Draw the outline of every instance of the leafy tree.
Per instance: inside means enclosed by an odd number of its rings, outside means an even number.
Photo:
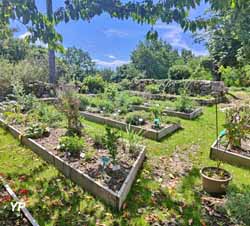
[[[179,57],[178,53],[177,51],[172,49],[171,45],[168,44],[161,40],[147,40],[143,42],[140,42],[136,49],[132,52],[131,58],[132,62],[137,69],[144,73],[146,78],[151,78],[162,79],[167,78],[169,69]]]
[[[185,65],[173,65],[169,70],[169,78],[175,80],[188,79],[191,75],[191,71],[189,67]]]
[[[193,54],[192,51],[184,49],[182,49],[181,54],[182,59],[183,57],[184,63],[186,63],[191,59],[193,58]]]
[[[0,57],[4,58],[8,60],[12,63],[16,63],[21,60],[22,60],[26,57],[28,46],[24,41],[18,39],[10,38],[9,39],[1,40],[0,43]]]
[[[135,78],[143,78],[144,76],[144,74],[136,68],[134,64],[130,63],[131,64],[126,64],[121,66],[116,69],[116,74],[113,78],[112,80],[115,82],[119,82],[124,79],[128,79],[131,80]]]
[[[63,61],[69,66],[69,76],[73,79],[83,81],[84,77],[86,77],[86,75],[94,73],[95,69],[95,64],[92,60],[88,53],[83,51],[82,49],[78,49],[74,47],[71,47],[66,50],[66,52],[62,56]]]
[[[115,76],[115,72],[111,69],[107,68],[99,70],[98,69],[98,74],[100,74],[104,81],[108,81],[108,82],[112,81]]]

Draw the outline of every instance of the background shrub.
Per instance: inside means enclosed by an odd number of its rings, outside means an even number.
[[[156,84],[150,84],[152,85],[147,85],[145,88],[146,92],[151,92],[149,93],[155,94],[160,93],[160,88],[159,90],[160,86]]]
[[[131,112],[127,114],[126,118],[126,122],[127,124],[136,125],[143,125],[145,124],[147,119],[149,118],[148,114],[144,111],[138,111],[136,112]]]
[[[102,77],[100,76],[89,76],[85,78],[83,82],[83,85],[88,87],[88,92],[91,93],[95,94],[99,93],[103,93],[105,89],[105,83]]]
[[[190,68],[184,65],[176,65],[172,66],[169,70],[169,78],[173,80],[176,80],[187,79],[191,76],[191,72]]]

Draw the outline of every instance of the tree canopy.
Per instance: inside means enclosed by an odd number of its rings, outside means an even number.
[[[179,57],[177,50],[174,50],[171,45],[168,44],[161,40],[145,40],[144,42],[140,42],[136,49],[132,52],[131,58],[132,62],[137,69],[144,73],[146,78],[167,78],[169,69]]]
[[[89,74],[94,72],[95,68],[95,64],[92,60],[88,53],[82,50],[83,49],[78,49],[74,47],[69,47],[62,56],[63,61],[68,65],[69,65],[69,72],[68,70],[69,76],[73,79],[74,79],[82,81],[84,77],[85,76]]]

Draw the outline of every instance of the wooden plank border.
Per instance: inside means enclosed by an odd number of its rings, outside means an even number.
[[[196,109],[190,113],[188,113],[180,112],[169,109],[164,109],[163,112],[164,113],[168,115],[168,116],[172,116],[181,118],[185,119],[192,120],[200,116],[203,112],[202,113],[202,108],[198,108]],[[139,110],[150,111],[150,107],[145,106],[141,105],[131,105],[132,109],[137,110]]]
[[[130,90],[129,92],[133,95],[139,96],[143,97],[147,99],[160,100],[176,100],[178,97],[178,95],[168,94],[152,94],[147,92],[133,91]],[[227,102],[226,97],[220,97],[217,102],[216,98],[206,99],[204,99],[196,97],[189,97],[189,99],[190,99],[197,102],[200,105],[209,106],[213,106],[216,102],[220,103],[224,103]]]
[[[217,147],[217,142],[219,142],[220,141],[216,140],[211,147],[210,152],[210,158],[214,160],[218,160],[234,165],[247,168],[250,168],[250,158],[239,154],[224,150],[224,149]]]
[[[171,134],[181,128],[182,127],[178,124],[171,124],[166,127],[161,129],[162,130],[144,129],[143,127],[131,125],[130,128],[135,131],[138,132],[142,132],[142,136],[151,139],[158,141],[159,141],[166,136]],[[119,121],[105,117],[98,115],[92,113],[86,112],[81,111],[80,113],[85,119],[96,123],[108,125],[112,127],[126,131],[128,126],[128,124],[124,122]]]
[[[12,126],[5,123],[3,119],[0,119],[0,126],[6,129],[16,138],[20,140],[20,142],[28,147],[47,162],[51,164],[61,172],[64,176],[68,178],[80,186],[84,189],[102,200],[106,203],[119,210],[121,209],[122,205],[126,198],[128,193],[129,192],[138,172],[142,165],[145,158],[146,152],[144,145],[139,154],[130,171],[130,172],[122,186],[119,192],[116,193],[107,187],[102,185],[86,174],[74,168],[73,164],[71,165],[49,151],[39,144],[34,140],[26,137],[21,134],[22,133]]]
[[[39,226],[39,225],[33,217],[26,207],[22,207],[21,210],[24,216],[29,222],[32,226]],[[1,180],[5,189],[9,194],[15,202],[20,202],[20,201],[14,192],[11,188],[0,175],[0,180]]]

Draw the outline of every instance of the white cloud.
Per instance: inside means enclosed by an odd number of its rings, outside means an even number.
[[[109,54],[105,55],[105,56],[111,59],[117,59],[114,55],[110,55]]]
[[[157,23],[155,26],[156,29],[161,30],[165,33],[162,34],[162,39],[166,41],[166,42],[170,44],[174,47],[178,49],[184,49],[191,50],[195,56],[204,56],[208,55],[208,51],[206,50],[198,50],[192,46],[188,46],[190,45],[186,42],[184,35],[183,37],[184,32],[183,30],[179,25],[171,24]],[[188,34],[188,32],[185,33]]]
[[[110,62],[109,61],[105,61],[97,59],[94,59],[94,61],[98,66],[110,68],[115,68],[122,65],[127,64],[130,62],[128,61],[118,60],[114,60]]]
[[[171,25],[157,24],[158,28],[161,29],[165,30],[166,32],[164,33],[162,38],[173,46],[173,47],[178,48],[185,48],[183,49],[192,50],[186,42],[184,38],[182,37],[183,31],[179,26],[180,25],[173,26],[175,25]]]
[[[129,35],[128,33],[124,31],[111,28],[110,29],[106,29],[102,32],[108,37],[113,37],[113,36],[122,38],[127,36]]]
[[[34,44],[37,46],[40,46],[46,48],[48,47],[48,44],[43,43],[41,40],[37,40]],[[23,39],[26,38],[26,37],[31,35],[32,34],[28,31],[26,31],[26,32],[18,36],[19,39]]]

